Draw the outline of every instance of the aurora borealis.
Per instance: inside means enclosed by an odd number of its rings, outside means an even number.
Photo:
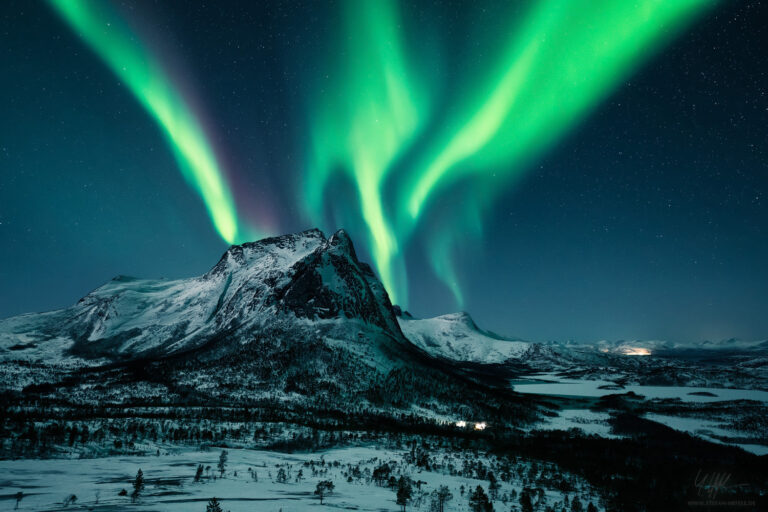
[[[343,226],[351,232],[361,258],[371,262],[394,301],[419,314],[437,314],[464,307],[494,329],[528,337],[591,336],[604,324],[619,336],[710,337],[732,334],[762,302],[749,298],[751,306],[723,305],[732,319],[716,326],[666,334],[668,304],[701,294],[709,275],[738,275],[713,284],[691,318],[710,318],[709,306],[735,296],[752,297],[752,277],[741,276],[768,252],[754,245],[763,226],[763,182],[752,179],[764,145],[757,136],[764,117],[751,44],[731,26],[748,24],[759,6],[703,0],[617,2],[611,1],[438,2],[342,1],[311,5],[302,3],[150,5],[134,2],[48,0],[32,7],[13,1],[3,6],[9,60],[4,68],[17,82],[7,85],[3,147],[9,148],[0,194],[18,216],[0,208],[0,235],[16,242],[3,245],[9,286],[21,290],[27,267],[17,267],[10,247],[52,240],[68,283],[56,306],[78,297],[84,289],[119,273],[178,276],[197,274],[228,244],[316,226],[328,232]],[[625,320],[598,307],[615,287],[623,298],[615,301],[649,321]],[[77,256],[94,250],[104,257],[85,273],[76,270]],[[536,330],[555,302],[563,327]],[[750,262],[722,267],[734,248]],[[720,31],[730,31],[728,55],[720,44]],[[706,108],[731,110],[710,120]],[[8,302],[8,314],[32,309]],[[717,129],[744,122],[739,133]],[[699,190],[686,180],[694,175],[704,183]],[[670,105],[695,104],[699,110],[679,110]],[[679,204],[691,205],[692,213],[674,211]],[[520,311],[506,318],[502,305]],[[682,295],[663,289],[670,282]]]
[[[419,84],[412,83],[400,37],[397,4],[389,1],[375,0],[363,2],[345,2],[340,55],[345,56],[336,65],[340,70],[335,82],[325,85],[329,89],[311,101],[319,110],[310,115],[313,140],[304,187],[307,209],[314,222],[323,222],[324,189],[332,169],[339,168],[349,174],[356,186],[359,197],[359,210],[351,215],[361,215],[367,227],[371,252],[383,283],[396,303],[405,299],[403,275],[396,285],[393,273],[393,260],[399,253],[402,242],[385,210],[383,186],[394,160],[412,138],[424,119],[426,91],[418,88]]]
[[[384,0],[347,3],[346,27],[349,62],[344,63],[341,83],[331,85],[339,102],[329,104],[318,127],[312,129],[318,139],[310,163],[307,183],[312,219],[318,221],[319,191],[331,168],[337,165],[351,173],[359,192],[360,212],[368,228],[372,255],[382,280],[396,303],[407,304],[406,275],[394,276],[393,266],[431,195],[469,173],[485,181],[490,170],[504,165],[502,172],[510,179],[522,170],[524,159],[530,159],[560,136],[629,73],[703,9],[712,5],[714,0],[617,2],[613,0],[562,2],[558,0],[533,2],[523,20],[510,24],[512,33],[510,47],[489,63],[498,75],[479,85],[473,79],[466,93],[455,99],[455,105],[471,104],[456,122],[449,122],[448,136],[426,144],[432,148],[424,158],[425,166],[407,166],[397,178],[399,191],[388,201],[392,219],[386,216],[381,182],[386,178],[394,157],[406,149],[418,125],[428,114],[428,101],[423,98],[427,88],[408,71],[401,47],[395,3]],[[442,231],[439,241],[435,238],[429,246],[435,273],[443,278],[461,305],[461,291],[450,265],[448,236]],[[336,141],[344,147],[335,160],[327,155]],[[491,187],[479,202],[487,204],[494,200]],[[477,99],[477,105],[464,98]]]
[[[181,93],[137,36],[132,34],[121,18],[110,11],[110,4],[94,0],[51,0],[51,4],[72,27],[106,63],[128,86],[136,98],[160,126],[185,177],[200,195],[216,230],[226,242],[231,244],[238,241],[238,224],[236,210],[226,181],[200,124]]]

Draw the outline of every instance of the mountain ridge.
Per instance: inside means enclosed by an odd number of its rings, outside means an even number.
[[[344,319],[362,322],[366,328],[377,329],[395,338],[402,338],[389,298],[370,267],[358,261],[352,242],[342,229],[326,239],[320,230],[312,230],[231,246],[208,272],[196,277],[173,280],[142,279],[119,275],[89,293],[72,306],[51,312],[21,315],[0,321],[0,345],[15,346],[18,354],[26,347],[52,340],[67,346],[68,353],[86,358],[160,356],[200,347],[220,332],[227,331],[242,336],[265,331],[279,320],[291,319],[313,321]]]

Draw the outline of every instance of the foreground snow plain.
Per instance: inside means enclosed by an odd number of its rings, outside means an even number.
[[[0,508],[10,510],[16,505],[16,492],[24,492],[18,510],[50,511],[69,510],[109,511],[205,511],[208,500],[214,496],[220,500],[223,510],[232,512],[259,511],[294,511],[336,509],[382,511],[399,509],[392,488],[378,486],[365,477],[348,480],[351,468],[358,465],[364,473],[386,462],[415,481],[422,481],[423,497],[416,488],[409,509],[428,511],[430,506],[429,493],[441,485],[448,485],[454,498],[445,507],[450,511],[468,510],[468,491],[480,485],[488,491],[488,481],[423,470],[403,461],[404,451],[366,447],[351,447],[316,453],[288,454],[264,451],[229,449],[225,477],[218,478],[217,464],[220,451],[191,451],[155,456],[113,457],[94,459],[0,461]],[[496,502],[498,510],[507,509],[519,500],[511,498],[513,489],[518,493],[522,490],[522,480],[513,479],[512,483],[502,482]],[[140,468],[144,474],[147,487],[136,504],[130,500],[131,483]],[[318,480],[333,480],[336,489],[321,505],[313,492]],[[578,491],[570,495],[598,504],[587,484],[578,483]],[[553,504],[564,499],[558,490],[545,489],[546,504]],[[460,457],[445,451],[440,457],[461,467]],[[195,470],[200,463],[207,468],[200,483],[194,482]],[[277,482],[279,469],[287,471],[287,483]],[[74,504],[64,505],[65,498],[74,494],[77,498]],[[128,496],[118,496],[122,489],[128,490]],[[501,502],[503,494],[509,499],[508,504]],[[461,485],[467,490],[462,497]],[[300,470],[304,475],[297,481]]]

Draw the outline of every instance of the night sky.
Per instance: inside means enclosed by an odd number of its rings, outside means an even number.
[[[215,264],[229,242],[320,227],[328,234],[343,226],[351,233],[361,259],[372,262],[393,296],[417,317],[466,310],[486,329],[531,340],[661,339],[684,342],[768,336],[768,2],[681,0],[691,11],[659,13],[655,32],[633,17],[625,2],[573,0],[572,12],[553,7],[563,2],[270,2],[82,2],[76,18],[95,27],[91,40],[51,3],[3,0],[0,11],[0,317],[67,306],[117,274],[174,278],[199,275]],[[636,39],[618,41],[616,27]]]

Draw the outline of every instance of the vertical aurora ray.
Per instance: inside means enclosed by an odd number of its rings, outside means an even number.
[[[412,79],[403,51],[399,30],[400,22],[396,3],[389,0],[344,1],[344,34],[341,57],[332,67],[331,80],[324,84],[322,94],[312,100],[314,107],[311,117],[312,152],[304,186],[305,205],[312,219],[321,218],[325,190],[334,171],[341,170],[352,180],[358,196],[360,214],[367,228],[370,251],[382,281],[394,302],[405,301],[405,279],[394,260],[402,250],[386,211],[382,188],[393,162],[417,131],[427,107],[422,95]],[[344,209],[350,215],[356,215],[354,205]],[[345,204],[355,198],[344,198]]]
[[[448,288],[452,294],[457,305],[461,308],[464,304],[464,298],[455,269],[455,265],[452,259],[453,254],[452,251],[453,237],[450,231],[444,230],[439,230],[431,235],[430,239],[428,255],[430,264],[435,272],[435,273]]]
[[[399,232],[408,237],[430,201],[445,187],[470,179],[485,192],[480,204],[486,208],[509,184],[523,175],[527,163],[560,139],[663,44],[676,35],[698,14],[715,4],[716,0],[644,0],[629,2],[610,0],[544,0],[535,4],[514,35],[503,57],[501,70],[476,88],[486,92],[480,101],[464,106],[462,113],[435,143],[400,189]],[[451,244],[446,241],[457,234],[429,233],[428,256],[436,275],[452,290],[458,302],[462,301],[456,273],[451,264]],[[476,215],[478,206],[457,209],[457,225],[465,223],[461,215]]]
[[[452,212],[437,216],[437,224],[426,231],[426,253],[433,268],[461,304],[462,295],[450,250],[461,237],[482,232],[481,214],[504,189],[522,176],[527,164],[559,140],[662,46],[716,0],[640,0],[629,2],[613,0],[533,0],[525,16],[513,23],[509,39],[484,78],[455,76],[457,96],[448,99],[453,110],[435,131],[423,132],[430,119],[424,76],[414,76],[404,56],[395,2],[386,0],[348,1],[344,3],[346,21],[337,64],[321,84],[321,92],[314,97],[310,128],[313,142],[303,187],[306,209],[312,219],[323,219],[325,190],[339,169],[355,186],[360,211],[344,197],[343,217],[334,219],[336,223],[353,223],[355,216],[362,218],[368,232],[369,247],[379,274],[394,302],[404,303],[406,286],[395,269],[404,269],[403,253],[434,199],[452,186]],[[421,144],[394,173],[392,166],[417,138]],[[394,195],[386,196],[384,190],[395,189]],[[456,191],[455,184],[467,185]]]
[[[225,241],[231,244],[239,241],[240,236],[235,205],[230,190],[199,120],[153,54],[148,50],[107,2],[92,0],[48,0],[53,8],[127,86],[135,97],[153,118],[161,129],[187,182],[195,189],[202,199],[216,230]]]

